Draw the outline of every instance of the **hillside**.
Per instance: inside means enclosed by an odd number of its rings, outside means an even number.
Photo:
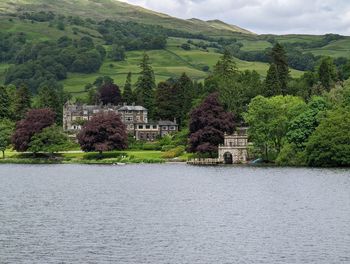
[[[120,21],[130,21],[155,25],[160,25],[171,29],[175,28],[194,33],[199,33],[217,36],[230,35],[233,33],[239,33],[252,34],[248,31],[239,27],[226,24],[220,21],[216,21],[186,20],[175,18],[168,15],[156,12],[115,0],[62,0],[58,1],[54,0],[4,0],[0,2],[0,14],[8,14],[22,12],[29,12],[50,11],[68,16],[78,16],[84,18],[90,18],[98,20],[110,19]]]
[[[127,44],[137,36],[142,45],[143,39],[139,36],[144,30],[149,35],[163,35],[166,42],[162,47],[154,48],[131,48],[126,50],[126,59],[122,61],[114,61],[107,57],[103,60],[98,70],[88,73],[67,71],[67,77],[59,82],[64,84],[64,89],[78,97],[85,96],[84,87],[100,76],[110,75],[122,87],[128,72],[133,72],[133,84],[136,80],[139,72],[138,66],[145,49],[150,57],[157,81],[161,81],[173,77],[177,77],[185,71],[194,80],[202,81],[208,76],[221,55],[224,48],[228,48],[236,58],[238,70],[255,70],[264,78],[269,66],[267,52],[275,42],[281,42],[287,49],[288,55],[291,59],[291,77],[300,77],[305,70],[309,70],[316,65],[319,56],[343,57],[350,58],[350,38],[331,34],[323,36],[309,35],[257,35],[237,26],[228,24],[219,20],[204,21],[199,19],[192,19],[186,20],[180,19],[114,0],[76,0],[72,1],[64,0],[59,1],[49,0],[5,0],[0,2],[0,33],[24,33],[28,43],[39,43],[45,41],[55,42],[62,37],[67,37],[77,42],[84,37],[91,38],[95,45],[102,45],[109,54],[113,44],[121,45],[118,41],[119,35],[114,32],[116,43],[109,40],[108,36],[104,35],[97,24],[106,19],[120,23],[132,22],[139,23],[126,29],[124,24],[113,25],[126,34],[131,34],[123,43]],[[55,15],[55,21],[34,19],[26,16],[26,12],[37,14],[41,11],[47,12],[52,11]],[[0,83],[4,82],[7,69],[15,63],[0,56]],[[60,15],[65,15],[64,28],[59,29],[56,22]],[[189,46],[189,51],[182,48],[185,43]],[[79,22],[73,22],[76,17]]]

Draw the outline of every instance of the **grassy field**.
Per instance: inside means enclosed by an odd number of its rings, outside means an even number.
[[[78,39],[82,37],[87,35],[93,38],[96,43],[102,43],[102,41],[100,33],[94,30],[87,28],[78,26],[74,26],[66,25],[65,30],[59,30],[54,26],[50,27],[48,22],[32,22],[28,20],[21,20],[17,18],[11,18],[12,20],[11,22],[8,17],[0,17],[0,31],[3,32],[15,33],[16,32],[21,32],[25,33],[28,39],[35,42],[51,40],[55,40],[63,36],[67,36],[73,39]],[[77,34],[72,33],[76,30]]]
[[[155,72],[156,82],[163,81],[172,77],[179,77],[184,71],[192,78],[200,81],[207,77],[209,73],[202,71],[202,66],[209,66],[212,70],[222,54],[216,53],[212,48],[209,52],[198,49],[193,49],[188,52],[178,47],[188,39],[170,38],[166,50],[153,50],[147,52],[151,60],[152,66]],[[84,88],[86,84],[93,83],[96,78],[100,76],[109,76],[113,78],[118,85],[123,86],[128,72],[133,72],[133,83],[137,82],[138,74],[140,70],[138,66],[143,56],[143,51],[132,51],[127,53],[127,59],[122,62],[115,62],[108,60],[104,62],[99,72],[92,74],[81,74],[71,73],[63,83],[66,91],[73,93],[77,97],[81,97],[85,96]],[[236,59],[238,69],[242,71],[247,70],[256,70],[260,75],[265,76],[269,66],[267,63],[255,62],[249,62]],[[292,69],[291,73],[293,77],[298,77],[303,73]]]
[[[167,46],[165,50],[153,50],[147,52],[151,59],[152,64],[157,82],[165,80],[172,77],[178,77],[185,71],[192,79],[201,81],[208,76],[221,55],[214,49],[205,50],[199,49],[192,45],[191,51],[186,51],[180,48],[181,44],[186,43],[188,39],[180,38],[169,38]],[[127,53],[127,57],[126,61],[120,62],[114,62],[106,59],[98,73],[86,74],[69,73],[67,79],[62,82],[64,84],[65,90],[71,93],[76,97],[84,97],[86,94],[85,89],[86,84],[93,83],[96,78],[100,76],[111,76],[119,86],[123,87],[128,72],[133,72],[132,82],[136,83],[140,69],[138,66],[144,51],[132,51]],[[30,41],[35,41],[54,40],[65,35],[75,39],[83,36],[88,35],[94,38],[95,43],[103,44],[100,34],[96,31],[91,29],[67,25],[64,31],[58,30],[55,26],[50,27],[48,22],[31,22],[27,20],[20,20],[14,17],[11,22],[8,16],[0,16],[0,28],[1,32],[26,32]],[[316,49],[305,50],[305,52],[311,52],[316,55],[321,55],[337,57],[341,56],[350,58],[350,38],[335,41],[324,47]],[[260,51],[272,46],[270,43],[258,36],[254,35],[240,35],[236,37],[243,45],[242,50],[247,51]],[[242,71],[247,70],[256,70],[261,76],[265,76],[269,66],[267,63],[243,61],[236,58],[237,68]],[[323,36],[301,35],[287,35],[283,36],[273,36],[282,43],[289,42],[310,42],[320,40]],[[0,64],[0,83],[4,81],[5,72],[9,65],[7,64]],[[291,70],[291,74],[294,78],[300,76],[303,72]],[[62,9],[67,8],[69,1],[62,1]],[[203,66],[209,66],[209,72],[203,72]],[[201,42],[202,40],[193,39],[194,42]],[[37,0],[33,2],[41,3],[41,0]],[[152,12],[146,14],[154,16]],[[193,19],[193,23],[200,23]],[[72,32],[77,30],[78,34]],[[51,5],[57,7],[55,3]],[[108,50],[109,46],[105,46]],[[26,2],[22,0],[20,2]]]

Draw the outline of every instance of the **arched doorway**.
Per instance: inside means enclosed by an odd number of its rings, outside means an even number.
[[[224,163],[227,164],[233,164],[233,157],[231,153],[230,152],[226,152],[224,155]]]

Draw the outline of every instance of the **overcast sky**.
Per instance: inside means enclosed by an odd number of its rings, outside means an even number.
[[[228,23],[234,24],[260,34],[265,33],[285,34],[292,33],[318,34],[331,33],[350,35],[350,0],[123,0],[123,1],[174,16],[182,18],[199,18],[204,20],[219,19]]]

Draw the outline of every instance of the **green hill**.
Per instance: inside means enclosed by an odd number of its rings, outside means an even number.
[[[194,33],[200,33],[217,36],[228,35],[232,35],[232,33],[239,33],[252,34],[247,30],[234,26],[217,21],[209,21],[207,22],[199,20],[185,20],[172,17],[168,15],[152,11],[136,6],[115,0],[28,0],[2,0],[0,3],[0,13],[5,14],[23,12],[29,12],[50,11],[68,16],[78,16],[84,18],[90,18],[98,20],[110,19],[120,21],[130,21],[155,25],[160,25],[171,29],[175,28]]]
[[[167,36],[167,44],[160,49],[151,49],[147,50],[152,62],[157,81],[165,80],[171,77],[177,77],[185,71],[192,79],[201,80],[206,78],[219,58],[224,47],[232,50],[239,70],[255,70],[264,78],[269,65],[264,54],[276,41],[285,45],[290,55],[297,56],[294,62],[306,54],[313,54],[315,61],[317,56],[350,57],[350,38],[342,36],[288,35],[279,36],[271,35],[258,35],[234,25],[227,24],[219,20],[204,21],[197,19],[183,20],[115,0],[1,0],[0,5],[0,33],[25,33],[29,42],[38,43],[44,41],[55,41],[64,36],[77,41],[83,37],[90,37],[95,44],[103,45],[107,52],[111,49],[111,44],[106,42],[106,37],[99,31],[97,23],[106,19],[122,23],[133,22],[145,25],[157,25],[169,30],[178,30]],[[68,72],[67,78],[59,82],[64,84],[64,89],[79,97],[85,94],[84,88],[86,84],[91,83],[99,76],[107,75],[112,77],[119,85],[123,85],[128,72],[132,72],[134,83],[137,78],[139,70],[138,65],[144,51],[143,49],[135,49],[126,51],[126,61],[116,62],[106,58],[97,72],[87,74]],[[48,21],[33,20],[28,14],[39,13],[40,11],[51,12],[58,16],[63,15],[67,18],[72,19],[78,18],[84,21],[92,20],[88,23],[65,23],[64,29],[58,29],[55,23]],[[0,82],[4,81],[6,73],[12,62],[6,61],[1,56],[0,67]],[[307,65],[291,65],[291,77],[300,77]],[[186,50],[180,46],[190,43],[190,49]],[[183,32],[187,33],[182,37],[174,36]]]

